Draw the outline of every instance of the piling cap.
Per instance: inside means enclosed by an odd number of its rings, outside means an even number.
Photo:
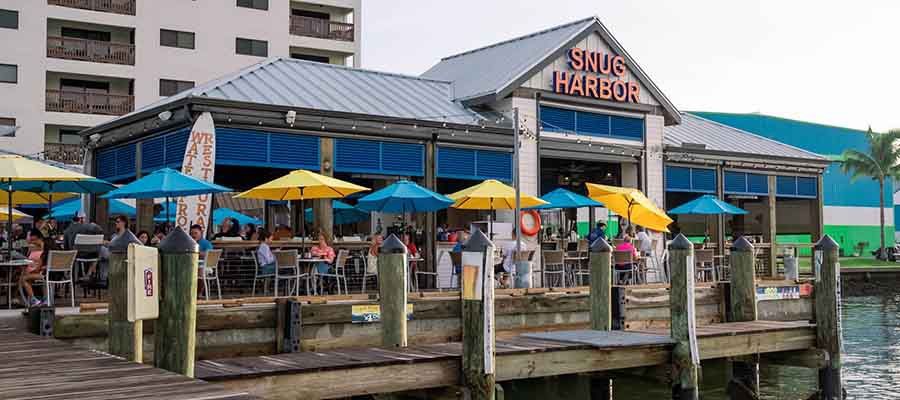
[[[480,229],[476,229],[471,235],[468,241],[464,243],[462,247],[464,252],[485,252],[488,247],[493,247],[494,245],[490,240]]]
[[[126,230],[123,234],[117,236],[114,240],[110,242],[108,247],[111,253],[123,253],[127,252],[128,246],[133,243],[136,244],[142,244],[137,238],[130,230]]]
[[[608,253],[612,251],[612,248],[606,240],[602,237],[598,237],[594,242],[590,244],[590,252],[599,253]]]
[[[731,248],[732,251],[752,252],[754,246],[744,236],[740,236],[733,244]]]
[[[669,250],[685,250],[692,249],[693,245],[687,238],[687,237],[682,234],[678,234],[672,241],[669,245]]]
[[[158,248],[161,253],[194,253],[198,252],[198,245],[192,238],[179,227],[176,227],[159,243]]]
[[[828,235],[824,235],[813,247],[817,250],[822,250],[826,251],[831,250],[838,249],[839,245]]]
[[[380,248],[380,253],[391,254],[402,254],[407,252],[407,248],[404,244],[395,234],[391,234],[385,239]]]

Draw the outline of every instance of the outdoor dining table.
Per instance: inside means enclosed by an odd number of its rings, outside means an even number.
[[[0,286],[5,286],[7,289],[7,300],[8,308],[11,309],[12,307],[12,293],[13,289],[16,285],[16,282],[13,281],[13,273],[16,268],[23,267],[28,265],[32,263],[32,261],[27,259],[21,259],[17,260],[12,260],[0,262],[0,268],[4,268],[7,269],[7,279],[6,283],[0,284]]]
[[[301,274],[305,272],[310,280],[312,280],[316,276],[313,272],[313,270],[318,263],[324,260],[320,258],[298,258],[298,265]],[[317,282],[311,281],[312,295],[318,295],[317,286]]]

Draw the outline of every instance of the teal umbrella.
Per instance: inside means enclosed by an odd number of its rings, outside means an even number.
[[[707,216],[705,236],[708,237],[709,225],[708,215],[714,215],[730,214],[733,215],[743,215],[748,213],[747,211],[732,205],[712,195],[703,195],[682,205],[668,211],[669,214],[703,215]]]
[[[231,189],[190,176],[169,168],[162,168],[137,180],[112,191],[102,196],[107,199],[128,198],[140,199],[157,198],[166,198],[168,204],[170,198],[206,194],[228,192],[232,191]],[[169,221],[169,207],[166,207],[166,221]]]
[[[572,208],[595,207],[603,207],[603,204],[587,197],[562,188],[558,188],[540,197],[540,198],[548,203],[530,208],[527,209],[565,209]]]
[[[361,210],[351,205],[337,200],[333,200],[332,204],[334,220],[334,224],[338,225],[349,224],[364,221],[369,218],[369,213]],[[307,208],[304,213],[305,214],[304,218],[310,222],[314,222],[313,208]]]
[[[53,207],[50,213],[43,218],[53,218],[61,220],[69,219],[82,212],[82,202],[78,199],[59,203]],[[125,215],[133,219],[136,215],[136,210],[135,208],[120,200],[112,200],[108,202],[108,210],[111,215]]]

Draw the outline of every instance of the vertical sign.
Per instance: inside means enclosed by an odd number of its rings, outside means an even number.
[[[483,254],[483,259],[481,264],[484,277],[482,283],[484,315],[484,366],[485,374],[494,374],[494,337],[495,333],[494,320],[494,270],[493,265],[495,249],[493,246],[488,246]]]
[[[157,319],[159,311],[158,299],[159,295],[159,264],[158,250],[153,247],[130,244],[127,249],[127,263],[126,274],[128,294],[127,299],[127,321],[132,322],[140,320]]]
[[[185,151],[182,167],[182,173],[209,182],[213,182],[215,174],[216,144],[215,128],[213,118],[209,112],[204,112],[197,119],[190,134]],[[208,194],[198,195],[179,198],[175,215],[177,225],[185,231],[189,231],[191,224],[198,224],[203,227],[204,236],[210,224],[212,195]]]
[[[688,273],[686,274],[687,280],[686,284],[687,298],[686,304],[688,324],[688,337],[692,360],[695,365],[700,366],[699,350],[696,333],[695,286],[695,273],[694,269],[695,263],[695,259],[693,253],[687,259],[687,265]]]

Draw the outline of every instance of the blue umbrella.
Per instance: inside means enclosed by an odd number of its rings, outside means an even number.
[[[232,191],[231,189],[195,178],[169,168],[163,168],[133,182],[118,188],[102,196],[107,199],[126,198],[144,199],[151,198],[166,198],[168,203],[169,198],[205,194],[228,192]],[[167,222],[169,212],[167,207]]]
[[[25,191],[49,194],[47,210],[53,210],[53,193],[75,193],[96,194],[109,192],[115,189],[115,185],[101,179],[94,178],[85,180],[71,181],[20,181],[12,183],[12,188],[17,191]]]
[[[332,202],[334,222],[337,225],[349,224],[366,220],[370,217],[368,213],[346,203],[334,199]],[[305,218],[307,221],[314,222],[314,216],[312,207],[305,210]]]
[[[220,225],[225,218],[233,218],[237,220],[239,224],[243,225],[250,224],[261,225],[262,221],[257,218],[243,214],[229,208],[218,208],[213,211],[213,224]]]
[[[445,209],[454,203],[452,199],[424,188],[410,181],[400,180],[384,188],[374,192],[359,199],[357,205],[359,209],[367,211],[378,211],[388,213],[405,213],[430,212]]]
[[[46,216],[44,218],[66,219],[74,216],[83,211],[81,201],[77,199],[60,203],[53,207],[51,212]],[[119,200],[113,200],[108,202],[108,209],[110,214],[115,215],[125,215],[132,218],[136,216],[136,212],[135,208]]]
[[[748,212],[719,199],[712,195],[704,195],[700,197],[684,204],[668,211],[671,214],[685,214],[708,215],[714,215],[727,214],[740,215],[747,214]]]
[[[592,207],[603,207],[603,204],[585,196],[573,192],[563,188],[558,188],[541,197],[541,199],[549,203],[538,206],[529,208],[530,209],[558,209]]]
[[[154,217],[154,222],[160,223],[167,222],[167,215],[174,213],[177,208],[177,201],[166,201],[168,202],[159,203],[160,210]]]

